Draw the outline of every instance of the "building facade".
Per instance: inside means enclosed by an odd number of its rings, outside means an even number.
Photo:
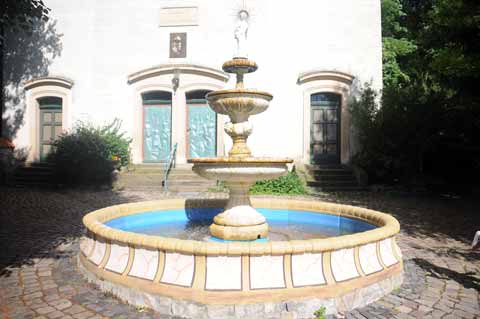
[[[49,41],[56,41],[56,53],[49,55],[48,66],[38,74],[30,74],[22,83],[10,84],[6,75],[7,88],[19,98],[8,101],[4,118],[9,122],[21,110],[22,118],[12,137],[17,147],[25,151],[29,161],[41,160],[50,149],[51,139],[74,126],[77,121],[87,121],[99,125],[109,123],[118,117],[122,122],[122,128],[132,137],[133,163],[153,163],[165,161],[175,144],[177,148],[177,163],[186,163],[187,158],[226,155],[231,141],[222,129],[228,118],[211,112],[205,101],[205,94],[211,91],[234,86],[235,79],[221,70],[222,63],[233,56],[235,49],[234,31],[240,9],[249,12],[248,57],[258,63],[259,71],[245,77],[246,87],[260,89],[272,93],[274,97],[268,111],[250,118],[255,128],[248,142],[255,156],[290,157],[301,163],[348,163],[355,150],[348,104],[350,97],[356,93],[362,83],[370,82],[375,89],[381,89],[382,77],[381,12],[379,0],[301,1],[297,2],[270,0],[255,1],[227,0],[89,0],[79,1],[45,0],[51,11],[51,19],[42,36]]]

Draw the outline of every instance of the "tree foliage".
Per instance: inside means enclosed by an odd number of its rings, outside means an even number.
[[[402,68],[400,62],[402,58],[416,50],[416,46],[413,41],[407,38],[407,28],[401,23],[406,15],[400,0],[382,0],[382,33],[384,82],[386,86],[399,85],[409,82],[409,76]]]
[[[480,81],[480,2],[476,0],[382,0],[382,13],[384,68],[384,89],[381,95],[381,105],[376,105],[377,93],[367,86],[360,97],[351,104],[352,116],[362,147],[354,160],[368,170],[373,181],[409,180],[419,176],[430,176],[448,183],[474,183],[480,176],[480,140],[477,136],[480,129],[480,94],[476,86]]]
[[[25,31],[29,31],[37,18],[46,21],[47,21],[50,10],[42,0],[2,0],[2,12],[0,15],[0,24],[3,29],[21,29]]]

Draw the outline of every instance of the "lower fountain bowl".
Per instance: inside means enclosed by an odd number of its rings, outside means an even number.
[[[166,315],[195,318],[242,318],[254,313],[256,318],[280,317],[281,313],[287,309],[299,318],[312,317],[313,312],[324,305],[329,313],[351,310],[374,301],[401,285],[402,279],[402,256],[394,238],[399,230],[399,223],[389,215],[362,208],[315,201],[253,198],[252,203],[255,208],[260,209],[273,224],[279,210],[294,211],[305,211],[299,215],[304,220],[306,215],[319,216],[321,223],[325,220],[335,220],[341,225],[348,221],[354,224],[368,223],[371,227],[352,234],[320,239],[259,242],[223,242],[186,240],[141,234],[109,227],[113,221],[122,218],[135,219],[145,222],[144,213],[171,224],[187,211],[189,219],[204,216],[206,207],[213,210],[211,218],[223,208],[226,200],[192,200],[176,199],[124,204],[100,209],[85,216],[83,221],[87,231],[80,244],[79,266],[89,281],[98,285],[101,290],[111,293],[131,304],[146,306]],[[264,209],[275,210],[270,215]],[[310,216],[306,223],[311,226]]]
[[[203,158],[189,159],[188,162],[194,164],[192,170],[197,174],[205,178],[212,180],[221,180],[228,183],[229,181],[238,182],[253,183],[259,180],[273,179],[286,174],[288,170],[287,164],[294,162],[290,159],[264,158],[256,158],[252,157],[242,158],[221,157],[217,158]]]

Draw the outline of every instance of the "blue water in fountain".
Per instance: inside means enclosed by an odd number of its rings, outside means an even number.
[[[216,241],[226,242],[220,239],[211,237],[208,228],[213,221],[213,217],[224,210],[221,208],[186,208],[188,209],[166,210],[154,211],[125,216],[108,221],[106,225],[113,228],[137,233],[182,239]],[[272,209],[261,209],[256,209],[265,216],[269,225],[269,239],[259,239],[258,241],[277,240],[281,241],[290,240],[299,240],[317,238],[324,238],[362,232],[376,228],[376,226],[360,220],[334,215],[294,210]]]

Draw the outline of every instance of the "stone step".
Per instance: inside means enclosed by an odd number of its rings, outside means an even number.
[[[321,192],[362,192],[370,190],[366,187],[356,186],[344,186],[340,187],[330,186],[325,186],[323,187],[309,187],[311,195],[312,194],[313,194]]]
[[[23,167],[15,170],[14,174],[17,176],[52,176],[53,174],[53,170],[36,169],[32,169]]]
[[[52,183],[53,185],[53,177],[51,176],[37,176],[31,175],[33,176],[14,176],[10,178],[11,181],[17,183],[22,183],[26,184],[39,182]]]
[[[349,167],[342,165],[306,165],[306,169],[307,175],[306,179],[307,186],[311,188],[313,192],[318,191],[361,191],[366,189],[358,185],[358,182],[354,173]]]
[[[189,186],[191,187],[183,186],[182,187],[172,186],[173,187],[168,186],[167,188],[167,192],[172,193],[190,193],[209,192],[214,187],[207,187]],[[123,189],[129,189],[137,191],[146,191],[159,192],[163,192],[164,190],[162,186],[144,186],[146,185],[140,186],[131,187],[123,185]]]
[[[321,175],[316,175],[308,174],[308,179],[310,180],[329,181],[352,181],[356,182],[356,179],[353,173],[351,174],[347,174],[335,175],[331,174]]]
[[[25,188],[44,189],[54,189],[60,187],[57,184],[49,182],[36,182],[32,181],[25,183],[12,181],[8,181],[8,186],[12,187],[21,188]]]
[[[53,173],[53,167],[49,166],[21,166],[16,168],[16,172],[37,173]]]
[[[158,170],[156,169],[152,170],[144,169],[138,170],[134,170],[131,169],[125,172],[125,174],[149,175],[150,174],[162,175],[164,174],[164,170]],[[181,170],[173,169],[169,171],[169,176],[186,176],[193,175],[198,176],[191,170],[183,169]]]
[[[173,173],[169,173],[168,178],[170,180],[194,180],[192,181],[201,180],[206,180],[206,179],[192,172],[187,174],[188,173],[180,174],[176,173],[172,172]],[[165,174],[161,173],[150,173],[146,174],[142,173],[138,174],[134,172],[122,172],[122,174],[121,175],[126,177],[127,178],[143,178],[146,176],[150,178],[154,178],[163,180]]]
[[[145,181],[152,181],[163,182],[164,174],[123,174],[123,173],[119,175],[121,179],[131,181],[133,182],[138,181],[140,182]],[[175,181],[188,183],[189,182],[204,182],[211,183],[211,182],[215,183],[216,181],[209,180],[199,176],[195,175],[184,176],[172,175],[174,176],[168,175],[168,181]]]
[[[8,179],[8,185],[16,187],[41,188],[45,187],[50,188],[56,187],[56,183],[54,181],[54,172],[52,164],[48,163],[39,162],[35,163],[28,163],[23,166],[20,166],[15,169],[13,173]]]
[[[178,186],[187,185],[200,185],[200,186],[204,185],[209,186],[218,184],[217,183],[217,182],[213,180],[177,180],[171,179],[173,180],[168,179],[167,182],[170,185],[180,185]]]
[[[351,181],[335,180],[326,181],[320,180],[307,180],[307,186],[320,187],[354,187],[358,186],[357,181],[355,180]]]
[[[52,168],[55,166],[52,163],[48,162],[31,162],[26,164],[27,167],[31,167],[46,168]]]
[[[310,175],[319,176],[334,175],[338,176],[343,175],[351,175],[354,173],[350,170],[344,169],[317,169],[313,170],[307,170],[307,173]]]

